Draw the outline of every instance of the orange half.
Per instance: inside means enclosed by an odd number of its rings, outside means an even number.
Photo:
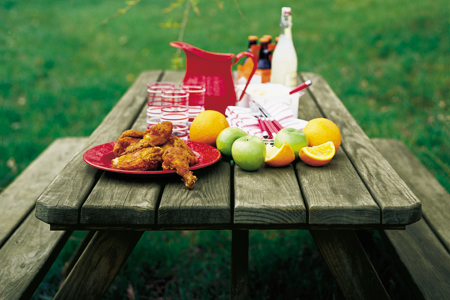
[[[300,149],[299,154],[300,159],[307,164],[313,166],[322,166],[328,163],[334,157],[335,153],[335,147],[333,142],[327,142],[318,146],[308,147],[304,147]]]
[[[266,146],[266,156],[265,163],[270,166],[275,167],[279,167],[284,166],[289,164],[295,160],[295,156],[294,152],[290,146],[286,143],[280,148],[279,148],[269,145]]]

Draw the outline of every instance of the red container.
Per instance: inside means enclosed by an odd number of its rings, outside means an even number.
[[[205,84],[206,89],[205,98],[205,110],[215,110],[225,114],[226,106],[235,105],[237,101],[233,79],[231,71],[232,65],[237,63],[243,57],[250,57],[254,62],[254,66],[242,94],[238,101],[240,101],[244,94],[248,84],[256,69],[257,63],[255,57],[250,52],[242,52],[236,55],[232,54],[216,53],[205,51],[188,44],[181,42],[170,42],[171,46],[184,50],[186,57],[186,73],[182,83],[191,84]]]

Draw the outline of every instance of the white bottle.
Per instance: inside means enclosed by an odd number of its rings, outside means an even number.
[[[291,7],[282,7],[281,20],[280,26],[281,28],[280,36],[272,57],[271,82],[281,84],[291,88],[295,87],[297,84],[297,57],[294,46],[291,32],[292,24]]]

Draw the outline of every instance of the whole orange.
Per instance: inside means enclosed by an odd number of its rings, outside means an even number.
[[[317,118],[309,121],[303,130],[303,131],[308,139],[310,147],[314,146],[318,146],[330,141],[334,143],[335,151],[337,152],[340,146],[341,142],[341,134],[336,124],[330,120],[323,118]]]
[[[224,129],[230,126],[226,118],[222,113],[212,110],[206,110],[197,115],[194,119],[191,125],[190,130],[190,140],[196,142],[204,143],[215,147],[217,137],[223,129]]]

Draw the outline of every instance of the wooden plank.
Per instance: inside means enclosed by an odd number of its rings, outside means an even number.
[[[35,206],[36,200],[39,196],[63,168],[74,154],[88,141],[86,137],[80,138],[61,138],[56,140],[48,147],[0,194],[1,219],[0,226],[0,247],[5,243],[7,239],[26,217]]]
[[[420,200],[422,204],[423,215],[429,225],[444,245],[446,249],[450,252],[450,229],[448,223],[450,216],[450,195],[446,190],[407,147],[403,142],[392,139],[372,139],[373,143]]]
[[[338,151],[332,161],[323,167],[311,167],[300,161],[296,163],[296,167],[304,196],[308,205],[308,223],[312,225],[316,224],[321,225],[330,224],[375,224],[380,223],[380,211],[378,205],[376,204],[343,151]]]
[[[312,225],[353,224],[376,224],[381,222],[379,206],[375,202],[343,150],[339,150],[336,155],[330,163],[322,167],[312,167],[305,164],[301,161],[296,161],[295,166],[302,189],[303,195],[306,201],[308,210],[308,223]],[[306,120],[323,117],[310,93],[307,93],[299,99],[299,105],[298,118]]]
[[[232,233],[231,259],[230,282],[230,299],[235,300],[244,300],[248,299],[249,292],[248,279],[248,259],[249,237],[249,230],[233,230]]]
[[[274,168],[264,165],[256,172],[248,172],[244,171],[237,166],[234,166],[234,188],[235,192],[234,207],[234,223],[237,224],[302,224],[306,223],[306,208],[297,181],[293,166],[291,164],[284,167]]]
[[[407,227],[405,231],[384,231],[380,232],[390,249],[399,265],[404,276],[411,283],[417,298],[430,299],[448,299],[450,292],[450,255],[424,220],[421,220]]]
[[[79,221],[79,211],[81,206],[86,199],[96,182],[101,172],[85,163],[82,158],[83,153],[90,148],[96,145],[109,142],[115,139],[125,130],[131,127],[137,116],[146,102],[146,90],[144,87],[147,82],[157,80],[160,75],[161,71],[151,71],[142,73],[96,129],[91,135],[87,144],[69,163],[44,192],[37,201],[36,212],[36,216],[45,222],[55,224],[77,224]]]
[[[81,212],[80,224],[115,226],[150,225],[155,224],[155,218],[156,208],[162,187],[162,183],[146,176],[126,176],[109,172],[105,172],[102,176],[82,207]]]
[[[95,231],[88,231],[83,238],[68,261],[64,263],[64,267],[61,271],[61,273],[63,277],[67,277],[82,254],[93,237],[95,233]]]
[[[0,299],[30,299],[56,258],[72,232],[68,231],[61,231],[51,232],[49,226],[36,218],[33,210],[20,227],[15,232],[4,246],[0,250]]]
[[[167,178],[168,182],[165,187],[161,199],[158,212],[158,224],[163,227],[175,224],[197,225],[212,224],[229,224],[231,220],[230,205],[230,167],[228,163],[220,161],[212,166],[202,169],[196,170],[192,173],[199,178],[193,190],[187,190],[178,175],[171,176]],[[185,73],[184,71],[165,71],[164,75],[162,80],[175,82],[177,84],[181,83]]]
[[[309,230],[314,240],[346,299],[372,299],[376,300],[385,299],[390,299],[370,261],[360,243],[354,231],[332,230]]]
[[[94,236],[92,240],[55,296],[54,299],[82,299],[91,300],[101,299],[139,240],[144,231],[99,231]]]
[[[158,213],[158,225],[163,226],[178,224],[188,225],[221,224],[228,224],[231,222],[230,199],[231,192],[230,171],[230,166],[228,162],[220,161],[215,164],[206,168],[193,171],[194,175],[198,178],[193,190],[187,190],[184,185],[176,173],[166,185],[160,202]]]
[[[372,144],[369,139],[342,103],[322,77],[316,74],[310,73],[302,73],[300,77],[312,80],[313,85],[308,88],[308,92],[312,95],[325,117],[336,123],[340,130],[342,135],[342,148],[349,158],[372,195],[377,202],[381,210],[381,222],[384,224],[410,224],[420,219],[421,215],[421,203],[404,182],[379,152]]]

